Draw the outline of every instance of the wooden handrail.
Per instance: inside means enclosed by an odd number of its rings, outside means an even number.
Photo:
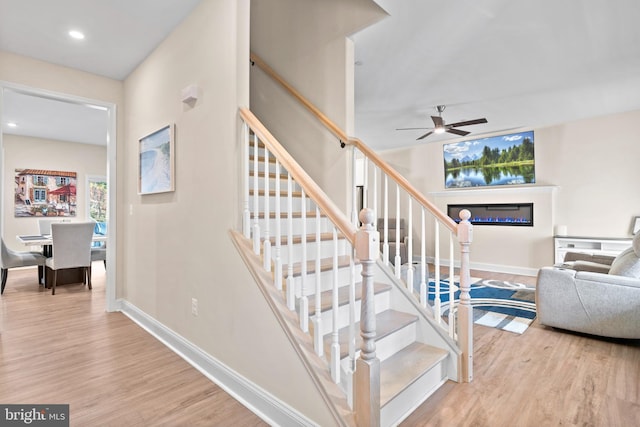
[[[342,142],[347,143],[348,138],[345,132],[343,131],[317,108],[312,104],[294,88],[290,85],[281,77],[259,57],[255,54],[251,52],[250,57],[251,61],[260,68],[268,75],[282,86],[301,103],[333,134]]]
[[[320,209],[338,229],[352,245],[355,245],[355,237],[356,229],[341,211],[304,170],[291,156],[277,140],[264,126],[255,116],[251,111],[245,108],[240,108],[240,114],[243,119],[258,137],[265,146],[278,160],[304,190],[307,195],[317,204]]]
[[[364,154],[385,173],[389,176],[412,197],[419,203],[430,211],[440,221],[450,230],[455,234],[457,230],[457,223],[441,211],[420,192],[407,181],[406,178],[399,173],[385,162],[379,155],[360,140],[356,138],[352,138],[347,141],[348,144],[353,145]]]
[[[348,137],[345,132],[341,129],[295,89],[290,85],[259,57],[255,54],[251,52],[250,57],[251,61],[282,86],[286,90],[297,99],[334,135],[339,138],[342,143],[353,145],[362,152],[401,187],[419,203],[426,208],[441,222],[452,232],[457,235],[457,224],[449,217],[441,211],[420,192],[411,185],[406,179],[359,139]]]

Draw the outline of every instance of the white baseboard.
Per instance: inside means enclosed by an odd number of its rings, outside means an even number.
[[[127,301],[119,300],[118,304],[121,312],[127,316],[181,357],[213,382],[270,425],[316,426],[317,424],[255,384],[249,381],[219,361]]]
[[[527,276],[531,276],[535,277],[538,273],[538,269],[533,268],[512,266],[502,265],[483,263],[473,263],[473,262],[469,264],[471,269],[489,271],[494,272],[511,274]]]

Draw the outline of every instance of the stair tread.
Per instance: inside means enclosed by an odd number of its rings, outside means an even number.
[[[333,240],[333,233],[330,232],[320,233],[320,241],[329,241]],[[307,243],[316,243],[316,237],[315,233],[311,234],[307,234],[306,239]],[[293,244],[298,244],[302,243],[302,235],[297,235],[292,238]],[[281,235],[281,245],[284,246],[288,244],[288,235]],[[337,236],[338,240],[346,239],[342,233],[338,233]],[[270,239],[272,246],[275,245],[275,237],[271,235]]]
[[[303,197],[302,196],[302,192],[300,191],[292,191],[292,197],[299,198]],[[288,191],[286,190],[281,190],[280,193],[280,197],[288,197]],[[258,191],[257,189],[258,196],[264,196],[265,194],[264,189],[259,189]],[[269,190],[269,196],[271,197],[275,197],[276,195],[276,191],[274,190]],[[256,194],[256,190],[254,189],[250,189],[250,195],[254,195]]]
[[[309,219],[315,218],[316,214],[315,215],[315,211],[310,211],[306,212],[306,218]],[[302,216],[302,212],[292,212],[292,218],[301,218]],[[285,220],[288,216],[288,212],[281,212],[280,214],[280,218]],[[257,217],[263,219],[265,215],[265,213],[263,212],[259,212]],[[269,217],[271,218],[275,218],[275,212],[271,211],[269,213]],[[251,217],[255,219],[255,216],[252,212]],[[321,213],[321,217],[325,217],[327,215],[325,215]]]
[[[276,158],[270,155],[268,158],[268,163],[276,164]],[[259,155],[258,158],[258,163],[264,163],[265,158],[264,157]],[[249,161],[253,163],[255,158],[253,154],[252,153],[249,157]]]
[[[321,313],[332,309],[332,300],[333,290],[328,290],[321,293]],[[339,288],[338,292],[339,306],[347,305],[349,302],[349,286],[344,286]],[[391,289],[391,285],[384,283],[374,282],[374,294],[376,295],[382,293]],[[315,314],[315,295],[309,297],[309,315],[311,316]],[[362,287],[362,282],[357,282],[355,288],[355,299],[356,301],[361,299]]]
[[[377,341],[406,326],[417,321],[418,317],[408,313],[389,309],[377,314],[376,315],[376,330],[377,334],[375,340]],[[340,359],[348,356],[349,326],[339,329]],[[356,332],[355,347],[358,352],[362,343],[362,339],[360,333],[360,322],[356,322],[355,327]],[[324,348],[330,352],[332,341],[332,332],[323,336]]]
[[[447,357],[448,351],[419,342],[414,342],[387,359],[381,363],[380,370],[380,403],[382,407],[391,400],[420,377]]]
[[[323,272],[331,270],[333,267],[333,257],[326,258],[322,258],[320,261],[320,271]],[[348,255],[338,256],[338,268],[343,268],[349,266],[351,257]],[[297,277],[301,276],[302,272],[302,262],[294,262],[293,265],[293,277]],[[315,259],[307,261],[307,274],[315,274]],[[283,265],[282,269],[284,274],[288,271],[288,263],[287,265]],[[356,261],[356,265],[360,262]]]

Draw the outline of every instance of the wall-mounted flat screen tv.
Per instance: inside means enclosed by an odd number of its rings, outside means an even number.
[[[534,131],[527,131],[512,134],[496,136],[447,144],[443,145],[444,157],[445,188],[458,188],[487,186],[535,184],[534,145]]]

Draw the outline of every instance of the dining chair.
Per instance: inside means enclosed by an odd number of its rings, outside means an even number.
[[[58,270],[72,268],[82,268],[89,289],[92,289],[91,278],[91,245],[93,234],[94,222],[70,222],[68,223],[55,223],[51,224],[52,245],[52,256],[45,261],[46,266],[53,270],[52,291],[52,295],[55,295]]]
[[[51,224],[53,223],[62,222],[62,220],[60,219],[38,219],[38,223],[39,231],[40,235],[51,235]]]
[[[3,239],[0,239],[1,246],[0,255],[1,281],[0,294],[3,294],[8,276],[8,269],[13,268],[31,266],[39,266],[39,281],[41,278],[46,258],[42,253],[29,251],[14,251],[6,246]]]

